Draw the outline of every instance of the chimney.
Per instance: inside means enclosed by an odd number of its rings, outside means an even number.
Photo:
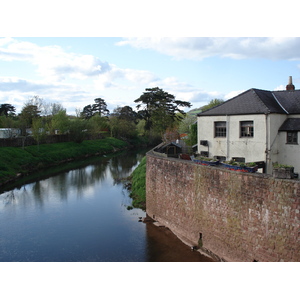
[[[289,91],[294,91],[295,89],[295,87],[292,82],[292,76],[289,76],[289,82],[287,86],[286,84],[286,90]]]

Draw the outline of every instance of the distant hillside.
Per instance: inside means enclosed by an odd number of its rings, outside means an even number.
[[[195,116],[202,111],[201,108],[197,108],[193,109],[186,113],[189,115],[194,116]]]

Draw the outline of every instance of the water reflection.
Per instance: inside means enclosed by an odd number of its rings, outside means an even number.
[[[169,232],[153,225],[138,222],[139,218],[145,216],[145,212],[139,209],[127,210],[127,206],[131,204],[131,200],[121,181],[131,174],[143,157],[145,153],[124,153],[111,158],[105,157],[83,161],[78,165],[52,176],[39,174],[37,179],[23,185],[18,185],[14,189],[0,193],[0,261],[148,261],[203,261],[199,253],[194,253]]]

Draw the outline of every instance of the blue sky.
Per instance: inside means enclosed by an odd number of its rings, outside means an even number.
[[[226,100],[250,88],[273,90],[285,89],[289,76],[293,76],[293,82],[296,88],[300,88],[300,38],[295,37],[295,25],[290,26],[293,30],[285,31],[281,28],[274,31],[265,31],[266,26],[253,32],[253,22],[242,30],[240,22],[243,18],[247,22],[249,16],[255,12],[256,23],[272,25],[271,21],[265,18],[259,21],[265,7],[262,2],[253,1],[254,8],[248,8],[249,14],[239,16],[237,12],[225,15],[221,9],[214,12],[213,18],[208,14],[203,14],[204,10],[190,9],[183,19],[184,8],[169,1],[160,2],[152,1],[152,6],[138,7],[142,12],[133,12],[122,14],[122,10],[140,2],[128,1],[126,7],[124,2],[110,1],[105,11],[95,7],[95,1],[86,0],[89,13],[85,14],[85,9],[78,4],[73,4],[72,9],[66,4],[59,10],[49,4],[46,8],[39,4],[35,9],[42,9],[43,13],[32,12],[28,15],[22,13],[22,9],[30,8],[31,1],[25,5],[23,1],[13,21],[9,16],[1,21],[9,30],[0,32],[0,68],[0,103],[9,103],[15,106],[19,113],[26,101],[36,95],[51,103],[56,102],[61,103],[70,115],[89,104],[93,104],[95,98],[101,97],[105,100],[110,111],[119,106],[127,105],[135,107],[134,101],[148,88],[159,87],[172,94],[178,99],[191,102],[193,108],[201,107],[214,98]],[[171,15],[167,17],[163,15],[163,9],[169,10],[172,3]],[[224,9],[236,1],[229,1],[226,5],[217,1]],[[13,27],[14,21],[21,17],[21,22]],[[260,3],[261,11],[255,9],[255,3]],[[297,13],[292,10],[287,22]],[[196,1],[187,0],[186,4],[195,5]],[[7,5],[12,9],[16,0]],[[51,1],[53,5],[66,2]],[[218,28],[212,26],[219,19]],[[228,22],[234,15],[234,23]],[[161,3],[158,10],[154,4]],[[272,14],[271,20],[276,19],[276,15]],[[275,11],[280,14],[282,7]],[[284,37],[287,31],[290,37]],[[63,12],[68,11],[67,18]],[[281,24],[285,22],[281,17]],[[212,7],[203,7],[211,10]]]
[[[111,111],[118,106],[128,105],[135,107],[134,101],[148,88],[157,86],[174,95],[177,99],[191,102],[194,109],[206,104],[212,99],[217,98],[226,100],[250,88],[273,90],[284,89],[289,76],[293,76],[293,82],[296,87],[300,88],[300,38],[244,38],[240,37],[222,38],[195,37],[191,38],[156,38],[78,37],[46,37],[36,38],[14,37],[0,39],[0,103],[10,103],[20,111],[25,101],[38,94],[45,102],[57,102],[62,104],[70,114],[75,114],[75,110],[94,103],[95,98],[100,97],[104,99]]]

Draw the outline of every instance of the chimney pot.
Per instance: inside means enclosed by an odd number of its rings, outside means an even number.
[[[289,82],[287,86],[286,84],[286,90],[289,91],[294,91],[295,89],[295,87],[292,82],[292,76],[289,76]]]

